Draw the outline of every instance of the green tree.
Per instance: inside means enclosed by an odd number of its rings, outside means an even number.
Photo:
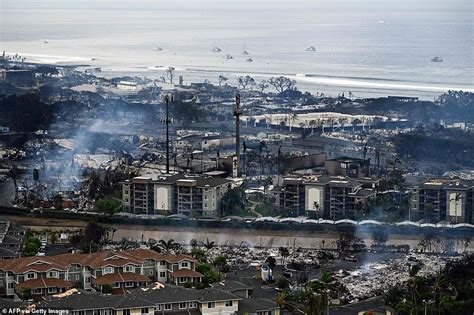
[[[96,211],[98,212],[107,214],[112,215],[119,211],[122,204],[118,201],[113,199],[101,199],[96,201]]]
[[[113,288],[111,284],[103,284],[101,288],[101,292],[104,294],[111,294],[113,290]]]
[[[220,204],[220,208],[222,216],[235,215],[239,215],[245,209],[244,198],[244,193],[241,187],[231,189],[224,194],[221,199]]]
[[[220,273],[215,272],[210,265],[205,263],[201,263],[196,266],[196,271],[201,272],[199,273],[203,274],[203,279],[202,284],[203,282],[204,287],[208,287],[210,284],[214,283],[219,282],[221,278],[219,274]]]
[[[32,293],[30,288],[24,288],[23,290],[22,288],[21,295],[21,299],[25,301],[27,301],[32,299]]]
[[[276,283],[277,287],[283,290],[289,287],[289,282],[287,278],[282,276],[281,276],[277,279]]]

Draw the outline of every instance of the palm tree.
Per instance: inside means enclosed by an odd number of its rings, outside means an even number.
[[[417,300],[418,292],[417,290],[420,279],[420,278],[416,276],[416,275],[420,269],[420,268],[417,264],[409,269],[409,275],[410,277],[408,281],[408,286],[410,293],[412,302],[415,309],[415,313],[416,313],[417,307]]]
[[[323,295],[319,294],[315,294],[317,293],[311,291],[307,293],[306,297],[307,301],[306,311],[305,313],[309,315],[317,315],[326,314],[325,309],[327,304]]]
[[[462,194],[458,193],[453,194],[455,195],[454,198],[450,198],[449,202],[454,201],[455,203],[455,222],[458,223],[458,217],[461,216],[461,212],[460,210],[458,215],[459,204],[460,200],[462,203]]]
[[[210,241],[209,238],[207,238],[205,244],[204,242],[200,242],[202,243],[200,244],[208,250],[210,250],[216,247],[217,246],[214,241]]]
[[[168,239],[170,240],[166,241],[164,239],[160,239],[158,243],[158,246],[166,252],[170,252],[172,250],[178,250],[182,247],[181,246],[180,244],[175,242],[173,239]]]
[[[282,309],[287,309],[288,307],[288,301],[290,297],[289,293],[286,291],[282,291],[284,292],[279,293],[277,297],[276,298],[276,302],[280,307]]]
[[[447,301],[446,301],[445,297],[447,296],[443,295],[443,291],[446,289],[449,284],[448,280],[446,276],[442,274],[438,274],[436,277],[435,282],[433,286],[433,294],[434,296],[436,309],[438,314],[442,314],[441,313]]]

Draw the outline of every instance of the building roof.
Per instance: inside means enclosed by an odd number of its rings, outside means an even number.
[[[69,288],[73,286],[71,282],[65,281],[61,279],[49,278],[44,278],[42,277],[40,278],[28,280],[18,284],[16,284],[16,288],[21,290],[27,288],[31,289],[44,288]]]
[[[14,258],[19,256],[19,252],[18,251],[7,248],[0,247],[0,258]]]
[[[0,270],[5,270],[20,274],[32,271],[42,272],[53,269],[66,271],[69,265],[76,264],[84,266],[88,266],[94,269],[101,268],[107,266],[113,266],[118,267],[125,266],[130,264],[135,265],[143,264],[145,260],[164,260],[171,263],[176,263],[185,260],[196,262],[194,258],[190,256],[181,254],[177,255],[164,255],[148,249],[136,249],[124,251],[101,251],[89,254],[71,254],[71,253],[52,256],[40,257],[33,256],[31,257],[22,257],[10,260],[6,260],[0,261]]]
[[[147,277],[146,276],[131,272],[119,272],[117,273],[112,273],[97,277],[92,279],[92,282],[96,284],[97,285],[101,285],[118,283],[123,282],[144,282],[148,283],[152,281]]]
[[[82,310],[105,309],[121,309],[134,308],[153,307],[160,303],[195,302],[205,303],[210,302],[234,300],[241,300],[241,298],[227,292],[221,290],[211,289],[196,290],[175,286],[165,285],[167,286],[158,289],[154,289],[150,286],[146,288],[133,289],[130,294],[119,296],[104,295],[97,293],[82,291],[60,298],[56,297],[51,297],[47,300],[39,302],[37,306],[64,309]]]
[[[0,298],[0,303],[1,307],[8,309],[21,307],[25,307],[29,304],[27,302],[21,301],[15,301],[11,299],[4,298]]]
[[[261,298],[251,298],[249,299],[242,299],[239,303],[239,307],[238,314],[253,313],[259,312],[262,311],[267,311],[277,309],[279,308],[279,305],[275,302],[269,299]]]
[[[188,269],[181,269],[169,274],[173,277],[194,277],[194,278],[198,277],[202,277],[204,276],[200,273],[196,271]]]
[[[252,289],[252,287],[243,283],[238,281],[227,280],[223,281],[212,286],[218,289],[220,289],[231,292],[239,290],[248,290]]]
[[[235,300],[240,300],[241,298],[225,291],[213,288],[209,288],[200,290],[192,289],[176,286],[166,285],[165,287],[158,289],[153,289],[152,287],[142,288],[132,290],[131,294],[140,296],[145,299],[157,303],[170,303],[190,301],[201,302],[201,303],[218,301]]]

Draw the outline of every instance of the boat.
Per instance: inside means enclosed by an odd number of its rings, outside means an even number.
[[[316,51],[316,48],[313,46],[311,46],[307,48],[306,47],[305,51]]]
[[[226,57],[226,59],[233,59],[233,56],[229,54],[227,54]]]
[[[212,51],[215,52],[221,52],[222,50],[218,47],[214,47]]]
[[[162,51],[162,48],[160,47],[154,47],[153,50],[156,51]]]
[[[244,40],[244,45],[242,53],[242,55],[249,55],[249,53],[246,49],[245,41]]]
[[[245,61],[249,62],[253,62],[253,59],[251,58],[249,58]]]
[[[45,39],[44,44],[48,44],[48,40],[47,42]]]
[[[434,62],[443,62],[443,59],[440,57],[436,56],[432,58],[431,61]]]

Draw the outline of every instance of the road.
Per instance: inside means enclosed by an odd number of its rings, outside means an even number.
[[[8,206],[9,201],[14,199],[15,193],[15,188],[12,179],[8,179],[4,182],[0,183],[0,205],[3,206]]]

